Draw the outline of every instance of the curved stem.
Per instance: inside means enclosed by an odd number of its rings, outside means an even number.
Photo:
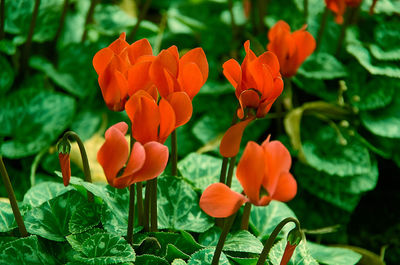
[[[244,207],[244,210],[241,222],[241,229],[244,230],[248,230],[249,221],[251,209],[251,203],[249,202],[247,202]]]
[[[176,129],[172,132],[171,137],[171,172],[172,176],[177,176],[177,136]]]
[[[150,217],[151,225],[151,232],[156,232],[158,231],[157,212],[157,178],[155,178],[151,180],[150,179],[149,183],[151,186],[151,219]]]
[[[86,40],[87,34],[87,26],[93,21],[93,17],[96,5],[97,5],[98,0],[91,0],[91,3],[86,17],[84,27],[84,31],[81,40],[81,42],[84,42]]]
[[[132,245],[133,239],[134,218],[135,214],[135,184],[132,184],[129,189],[130,190],[129,195],[130,193],[129,202],[129,211],[128,220],[127,235],[127,239],[128,243]]]
[[[286,224],[290,222],[294,222],[297,228],[300,229],[300,225],[299,221],[295,218],[291,217],[287,217],[278,224],[275,228],[266,242],[263,249],[257,262],[257,265],[264,265],[267,257],[271,248],[272,248],[274,242],[277,236],[281,230]]]
[[[76,133],[72,131],[67,131],[64,135],[63,137],[67,139],[70,137],[77,142],[78,146],[80,150],[83,167],[85,177],[85,181],[91,183],[92,181],[90,168],[88,159],[86,151],[83,143],[79,136]],[[88,199],[89,202],[93,202],[94,198],[92,193],[89,191],[87,191]]]
[[[144,224],[143,202],[143,191],[142,193],[143,187],[142,182],[138,182],[136,185],[137,202],[138,218],[138,222],[139,226],[143,226]]]
[[[217,265],[219,262],[220,257],[226,238],[233,223],[235,219],[236,215],[236,213],[226,218],[225,221],[224,226],[218,241],[214,254],[211,265]]]
[[[235,157],[231,157],[230,160],[229,164],[228,173],[226,181],[226,185],[229,187],[231,187],[232,182],[232,178],[235,165],[237,156],[233,156]]]
[[[35,3],[33,12],[31,20],[28,34],[26,42],[24,48],[21,60],[21,70],[24,75],[27,75],[29,57],[30,55],[32,41],[34,33],[35,26],[39,10],[40,0],[35,0]]]
[[[13,213],[19,229],[21,235],[24,237],[28,236],[28,234],[21,215],[12,186],[6,169],[1,154],[0,157],[0,173],[8,195]]]

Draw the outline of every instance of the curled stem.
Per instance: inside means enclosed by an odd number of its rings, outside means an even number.
[[[81,158],[82,160],[84,173],[85,177],[85,181],[91,183],[92,181],[90,168],[88,159],[86,151],[83,143],[79,136],[76,133],[72,131],[67,131],[63,136],[67,141],[68,137],[70,137],[77,142],[81,154]],[[87,191],[88,200],[89,202],[93,202],[94,198],[92,193],[89,191]]]
[[[277,236],[281,230],[287,223],[291,222],[295,223],[296,227],[300,230],[300,225],[299,221],[295,218],[291,217],[287,217],[278,224],[273,231],[266,242],[257,262],[257,265],[264,265],[267,257],[271,248],[272,248],[274,242]]]
[[[127,236],[127,240],[129,244],[132,244],[133,240],[134,219],[135,213],[135,184],[132,184],[129,189],[130,192],[128,193],[130,194],[129,201],[129,210],[128,221]]]
[[[217,265],[219,262],[220,257],[222,250],[224,244],[227,236],[231,228],[236,216],[236,213],[229,217],[225,218],[225,222],[215,250],[211,265]]]
[[[14,216],[18,226],[21,235],[24,237],[28,236],[28,234],[21,215],[16,199],[15,194],[13,189],[6,169],[1,154],[0,156],[0,173],[7,192],[8,196]]]

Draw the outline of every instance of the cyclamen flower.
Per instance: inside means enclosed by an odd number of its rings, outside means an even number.
[[[110,127],[105,133],[105,142],[97,153],[97,160],[102,166],[108,182],[112,186],[118,188],[125,188],[137,182],[149,180],[155,178],[162,173],[165,168],[168,161],[168,148],[165,146],[157,142],[149,142],[143,145],[139,142],[135,142],[130,153],[128,141],[124,138],[129,126],[124,122],[120,122]]]
[[[68,186],[70,181],[71,176],[70,159],[70,154],[68,153],[61,153],[61,151],[58,155],[61,169],[63,180],[64,186]]]
[[[250,42],[246,41],[244,45],[246,55],[241,65],[236,60],[231,59],[224,63],[223,68],[223,73],[228,80],[235,88],[235,94],[239,101],[240,107],[237,112],[238,117],[244,120],[228,129],[221,142],[220,149],[221,154],[225,157],[230,157],[234,156],[238,153],[241,139],[244,130],[251,120],[263,117],[268,113],[272,105],[283,90],[283,81],[279,72],[280,68],[278,59],[274,53],[268,51],[257,57],[250,48]]]
[[[289,171],[291,164],[291,157],[285,146],[280,141],[270,141],[268,137],[261,146],[254,142],[249,142],[246,147],[240,160],[237,167],[236,175],[243,188],[245,196],[232,190],[227,185],[220,183],[214,183],[205,189],[200,199],[200,207],[210,216],[219,218],[223,218],[233,215],[245,202],[250,202],[255,205],[260,206],[264,206],[269,204],[271,200],[276,200],[285,202],[291,200],[295,195],[297,191],[297,182]]]
[[[146,91],[139,91],[130,98],[126,104],[126,111],[132,123],[132,136],[138,141],[143,144],[153,141],[164,143],[173,130],[189,121],[192,114],[192,104],[190,99],[186,93],[182,92],[175,92],[170,94],[166,99],[161,98],[158,104]]]
[[[268,32],[269,43],[266,48],[274,53],[275,53],[279,61],[281,72],[283,76],[288,77],[295,75],[298,69],[308,56],[312,54],[316,47],[316,42],[314,38],[310,33],[306,31],[306,25],[299,30],[295,31],[292,33],[289,25],[285,21],[279,20]]]
[[[104,99],[109,109],[116,111],[123,111],[125,103],[129,96],[140,90],[146,90],[155,98],[157,98],[157,92],[149,77],[148,73],[151,63],[154,58],[151,46],[147,39],[142,39],[137,41],[130,45],[125,40],[126,34],[122,33],[118,39],[105,48],[96,53],[93,59],[93,65],[98,75],[98,80],[102,93]]]
[[[326,7],[335,13],[335,19],[336,23],[341,24],[343,23],[343,16],[346,10],[347,6],[354,7],[356,7],[360,5],[362,1],[363,0],[325,0]]]

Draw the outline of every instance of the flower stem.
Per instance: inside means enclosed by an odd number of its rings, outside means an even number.
[[[85,181],[91,183],[92,181],[90,168],[88,159],[86,151],[83,143],[79,136],[74,132],[72,131],[67,131],[64,135],[63,137],[67,139],[70,137],[76,141],[80,150],[84,173],[85,177]],[[89,191],[87,191],[88,200],[89,202],[93,202],[94,198],[92,193]]]
[[[300,225],[299,221],[295,218],[291,217],[287,217],[278,224],[273,231],[266,242],[258,260],[257,265],[264,265],[267,257],[271,248],[272,248],[274,242],[277,236],[281,230],[286,224],[290,222],[294,222],[297,228],[300,229]]]
[[[151,4],[152,0],[146,0],[141,9],[137,18],[137,22],[136,22],[135,26],[129,36],[129,40],[132,42],[135,38],[135,36],[143,19],[144,19]]]
[[[0,0],[0,40],[2,40],[4,38],[5,34],[4,30],[5,20],[5,0]]]
[[[158,227],[157,218],[157,178],[155,178],[151,180],[150,179],[149,183],[151,186],[151,232],[157,232],[158,230],[157,225]]]
[[[226,181],[226,185],[229,187],[231,187],[232,182],[232,178],[237,156],[233,156],[235,157],[231,157],[230,160],[229,164],[228,173]]]
[[[21,71],[23,75],[27,75],[28,67],[28,63],[31,49],[32,41],[34,33],[35,26],[39,10],[40,0],[35,0],[35,3],[33,12],[31,20],[27,38],[26,42],[24,46],[21,61]]]
[[[56,34],[55,35],[54,42],[54,46],[58,45],[57,44],[57,42],[61,34],[62,30],[64,26],[66,15],[67,14],[70,0],[64,0],[64,3],[62,12],[59,23]]]
[[[93,19],[93,15],[94,15],[95,8],[98,2],[98,0],[91,0],[91,3],[86,17],[84,27],[84,31],[81,40],[81,42],[84,42],[86,40],[87,36],[87,28],[90,23],[92,23]]]
[[[151,186],[149,182],[150,181],[147,181],[145,190],[144,209],[144,224],[143,224],[145,232],[149,232],[150,228],[149,226],[150,208],[151,187]]]
[[[244,210],[241,222],[241,229],[244,230],[248,230],[249,221],[251,209],[251,203],[249,202],[247,202],[244,207]]]
[[[315,51],[317,51],[319,49],[321,42],[322,38],[326,25],[327,19],[329,14],[329,10],[326,6],[323,14],[321,22],[320,27],[317,34],[316,43],[316,47]]]
[[[340,36],[339,34],[338,42],[335,54],[337,58],[340,54],[343,43],[345,39],[346,31],[348,27],[351,23],[355,16],[357,12],[357,8],[351,8],[348,13],[342,26],[341,27]]]
[[[225,184],[225,180],[229,159],[228,157],[224,157],[222,161],[221,171],[220,176],[220,183],[221,183]]]
[[[1,154],[0,156],[0,174],[2,175],[2,179],[6,189],[9,199],[13,213],[19,229],[21,235],[24,237],[28,236],[28,234],[21,215],[12,186],[6,169]]]
[[[225,218],[224,226],[218,241],[214,254],[211,265],[217,265],[219,262],[220,256],[227,236],[235,219],[236,215],[236,213],[229,217]]]
[[[171,172],[172,176],[177,176],[177,135],[176,130],[174,130],[171,135]]]
[[[303,0],[304,17],[304,24],[307,24],[308,20],[308,0]]]
[[[135,214],[135,184],[132,184],[129,189],[130,192],[128,193],[130,194],[129,201],[129,209],[128,222],[127,235],[127,239],[128,243],[132,245],[133,239],[134,218]]]
[[[143,226],[144,224],[143,202],[143,191],[142,193],[143,187],[142,182],[138,182],[136,185],[137,204],[138,216],[138,222],[139,226]]]

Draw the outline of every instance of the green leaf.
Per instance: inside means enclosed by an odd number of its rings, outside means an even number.
[[[69,222],[69,231],[72,233],[80,233],[90,229],[100,223],[100,217],[98,213],[98,206],[94,204],[84,204],[86,205],[82,205],[73,213]]]
[[[400,100],[396,93],[393,100],[389,105],[384,108],[375,110],[361,112],[360,116],[362,122],[367,129],[378,136],[390,138],[400,138]]]
[[[0,201],[0,232],[7,232],[12,230],[17,227],[11,206],[9,203]]]
[[[272,232],[279,223],[284,219],[288,217],[296,217],[294,213],[285,203],[277,201],[272,201],[268,206],[252,207],[250,217],[250,225],[253,230],[255,235],[261,240],[267,239]],[[284,234],[290,231],[293,226],[291,225],[286,225],[282,230]]]
[[[346,211],[352,212],[358,204],[362,194],[367,191],[374,189],[378,180],[378,170],[377,163],[374,159],[368,173],[359,175],[343,177],[328,174],[314,169],[299,162],[295,164],[295,174],[300,184],[311,193],[323,200],[327,201],[340,208]]]
[[[215,249],[216,248],[207,248],[197,252],[192,255],[188,262],[188,265],[202,265],[211,264],[212,259],[214,255]],[[218,265],[228,265],[230,264],[228,259],[223,252],[221,254]]]
[[[25,214],[25,223],[28,233],[39,235],[47,239],[55,241],[66,241],[65,236],[69,235],[69,222],[73,214],[77,209],[86,203],[84,197],[76,191],[73,190],[47,201],[39,206],[31,209]]]
[[[81,233],[68,235],[66,238],[68,242],[74,250],[79,251],[77,252],[82,252],[83,248],[82,244],[86,241],[85,240],[89,238],[95,234],[102,233],[106,233],[106,231],[102,229],[97,228],[93,228],[89,230]]]
[[[307,118],[302,124],[302,129],[303,151],[308,164],[317,170],[325,172],[332,175],[336,175],[342,177],[366,174],[370,173],[371,161],[368,149],[357,139],[353,136],[347,135],[345,131],[340,131],[340,133],[329,125],[325,125],[314,118]]]
[[[323,80],[314,79],[308,78],[304,78],[306,77],[299,75],[297,75],[291,78],[291,80],[295,85],[303,90],[308,93],[319,97],[323,99],[328,102],[333,102],[337,100],[337,88],[335,89],[329,86],[327,86]]]
[[[191,153],[182,160],[178,161],[178,168],[182,175],[184,177],[194,184],[194,186],[204,191],[210,184],[219,182],[220,173],[221,171],[222,159],[216,158],[212,156],[201,154],[195,153]],[[242,188],[236,177],[233,176],[232,181],[232,189],[238,192],[242,192]]]
[[[352,105],[356,107],[360,110],[369,110],[381,108],[387,106],[392,100],[396,92],[400,87],[399,83],[397,79],[382,77],[377,77],[366,80],[366,75],[365,71],[361,70],[354,74],[347,84],[348,91],[346,92]]]
[[[0,100],[0,107],[3,111],[0,114],[0,122],[3,128],[0,134],[4,136],[9,136],[9,139],[3,142],[0,147],[0,153],[9,158],[19,158],[35,154],[51,144],[67,127],[71,121],[75,110],[75,102],[73,98],[62,94],[48,91],[33,88],[29,89],[21,89]]]
[[[258,261],[258,257],[252,258],[246,258],[236,257],[228,255],[226,256],[231,260],[235,262],[232,264],[243,265],[256,265]]]
[[[180,10],[174,7],[170,7],[167,12],[168,16],[168,27],[171,32],[175,34],[189,34],[194,32],[192,31],[197,31],[205,28],[206,26],[200,21],[191,17],[185,15],[180,12]]]
[[[0,55],[0,68],[2,69],[0,73],[0,94],[3,94],[8,91],[12,84],[14,80],[14,72],[11,66],[8,62],[6,58]]]
[[[104,35],[108,35],[112,36],[121,34],[121,32],[126,32],[136,25],[137,19],[132,17],[122,10],[120,6],[111,4],[100,4],[96,6],[93,20],[97,22],[90,28]]]
[[[318,263],[311,255],[306,243],[305,242],[304,238],[296,248],[291,259],[288,264],[289,265],[318,265]],[[286,239],[282,239],[282,240],[275,244],[272,248],[268,256],[270,261],[273,265],[279,265],[284,252],[287,240]]]
[[[66,188],[63,184],[54,182],[42,182],[32,187],[26,192],[24,196],[23,203],[35,207],[39,206],[45,202],[50,200],[67,192],[74,189],[72,186],[67,186]]]
[[[252,253],[260,254],[263,248],[263,246],[259,239],[258,239],[248,231],[244,230],[241,230],[233,233],[229,233],[224,244],[223,249],[225,251],[241,252]],[[213,228],[202,234],[199,239],[200,243],[206,246],[216,246],[218,242],[219,236],[222,230],[216,227]]]
[[[200,208],[198,204],[199,200],[197,193],[193,190],[191,186],[182,179],[177,177],[162,175],[158,179],[158,227],[162,229],[183,230],[195,232],[203,232],[213,226],[212,218],[206,215]]]
[[[174,259],[172,263],[170,264],[173,265],[187,265],[187,264],[184,260],[180,259]]]
[[[351,250],[337,247],[330,247],[317,244],[311,242],[307,242],[308,249],[313,257],[319,262],[323,264],[330,265],[352,265],[357,264],[363,256]]]
[[[302,64],[297,73],[307,78],[318,79],[334,79],[343,77],[347,76],[346,70],[342,64],[334,57],[327,53],[318,52],[320,53],[314,53]]]
[[[136,264],[151,265],[168,265],[169,263],[163,258],[156,256],[148,254],[144,254],[136,257]]]
[[[82,140],[83,141],[87,140],[92,136],[93,136],[98,129],[99,129],[102,119],[101,115],[97,112],[99,111],[87,110],[83,110],[78,113],[71,125],[71,130],[72,130],[78,134]]]
[[[0,264],[3,265],[17,264],[26,265],[53,265],[57,264],[54,258],[45,252],[38,240],[37,236],[28,236],[30,237],[21,238],[10,242],[5,244],[0,247]]]
[[[167,245],[166,254],[164,258],[169,262],[173,262],[172,261],[177,258],[188,259],[190,258],[190,256],[184,253],[175,246],[171,244],[169,244]]]
[[[113,264],[125,262],[131,262],[135,261],[136,257],[134,250],[126,240],[116,235],[105,233],[98,233],[93,235],[86,239],[82,245],[82,254],[76,257],[77,260],[89,264],[97,265],[100,264]]]
[[[16,45],[13,41],[6,39],[2,39],[4,40],[0,40],[0,51],[3,52],[8,55],[14,55],[16,52]]]
[[[395,61],[400,60],[400,48],[395,48],[388,50],[389,51],[384,50],[377,45],[373,44],[372,44],[369,46],[371,54],[376,58],[376,59],[384,61]]]
[[[361,44],[357,43],[348,44],[346,48],[348,52],[354,56],[358,61],[370,74],[375,75],[382,75],[395,78],[400,78],[400,67],[394,64],[390,63],[377,63],[373,62],[373,59],[370,54],[367,48],[366,48]]]

